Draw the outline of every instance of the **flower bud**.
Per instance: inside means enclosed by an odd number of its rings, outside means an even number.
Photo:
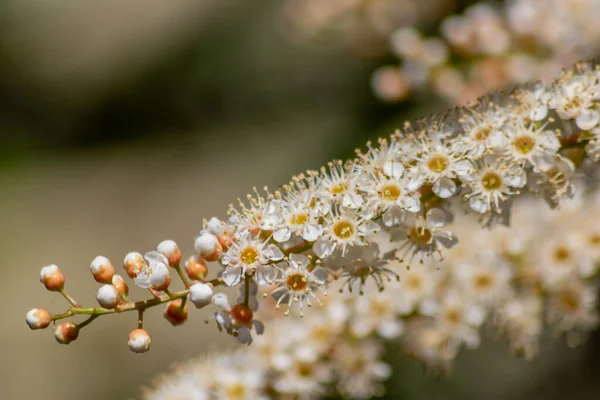
[[[119,294],[117,290],[114,286],[106,284],[100,287],[97,292],[96,298],[101,307],[108,309],[112,309],[116,307],[119,302]]]
[[[233,243],[233,239],[231,235],[227,234],[224,234],[217,237],[219,243],[222,247],[223,250],[226,250],[230,248]]]
[[[58,325],[55,330],[55,337],[58,343],[63,344],[68,344],[73,341],[77,339],[79,332],[79,330],[76,325],[71,322],[65,322]]]
[[[200,283],[196,283],[190,287],[190,301],[198,308],[202,308],[211,303],[213,299],[213,286],[210,284]]]
[[[40,280],[45,286],[47,290],[52,291],[60,291],[64,286],[65,279],[62,273],[56,265],[50,265],[42,268],[40,274]]]
[[[131,278],[135,278],[138,273],[144,268],[145,264],[143,257],[140,253],[136,252],[131,252],[126,255],[124,262],[124,267],[128,276]]]
[[[26,315],[26,322],[30,329],[34,330],[39,329],[43,329],[49,326],[50,322],[52,321],[50,313],[46,309],[42,309],[32,308]]]
[[[162,253],[168,260],[171,267],[178,265],[180,262],[182,257],[181,252],[177,245],[174,241],[170,240],[165,240],[160,243],[157,247],[158,252]]]
[[[220,256],[222,252],[222,247],[218,240],[216,236],[211,233],[207,231],[203,231],[195,238],[194,248],[197,253],[203,258],[208,261],[216,261]]]
[[[247,326],[251,324],[253,320],[253,313],[252,309],[244,304],[240,303],[233,306],[230,312],[230,316],[232,320],[232,323],[236,326]]]
[[[90,269],[93,275],[96,282],[101,283],[110,284],[114,275],[115,271],[113,266],[109,260],[105,257],[101,256],[97,256],[90,265]]]
[[[168,303],[165,309],[164,313],[164,317],[174,326],[179,325],[183,323],[187,320],[188,316],[188,308],[187,303],[182,307],[181,307],[183,299],[177,299]]]
[[[131,331],[129,335],[128,344],[130,350],[136,353],[143,353],[149,350],[151,344],[151,340],[149,334],[143,329],[136,329]]]
[[[208,268],[205,262],[201,257],[197,256],[190,256],[185,263],[185,269],[187,274],[192,280],[203,281],[206,277],[208,272]]]
[[[128,286],[124,280],[121,276],[117,274],[113,276],[112,280],[112,284],[116,289],[120,296],[127,296],[129,292]]]

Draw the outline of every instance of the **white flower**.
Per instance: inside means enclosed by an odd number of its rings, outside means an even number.
[[[511,120],[509,124],[500,132],[495,133],[490,139],[491,144],[496,151],[503,156],[508,164],[514,163],[522,167],[533,166],[536,171],[544,171],[550,169],[553,165],[553,161],[560,147],[556,132],[545,129],[545,125],[539,126],[533,123],[527,123],[521,118]]]
[[[312,242],[316,240],[321,234],[323,229],[319,222],[319,217],[318,208],[310,205],[314,198],[310,196],[297,196],[287,202],[282,203],[281,207],[282,225],[283,227],[273,232],[273,239],[279,242],[284,242],[289,241],[293,234],[307,241]]]
[[[359,208],[363,204],[363,199],[356,191],[357,177],[350,175],[346,168],[340,162],[328,163],[329,169],[321,168],[321,177],[319,187],[318,197],[324,199],[330,203],[329,208],[335,204],[339,204],[346,208],[353,209]],[[327,208],[324,210],[325,214],[328,210]]]
[[[259,236],[255,236],[247,231],[243,231],[229,249],[223,254],[222,263],[226,268],[222,275],[223,280],[229,287],[238,284],[243,276],[248,275],[256,274],[257,284],[265,284],[272,280],[274,273],[274,268],[267,264],[283,259],[283,254],[278,247],[269,243],[269,239],[262,241]]]
[[[583,130],[589,130],[595,127],[600,120],[600,116],[594,108],[598,105],[596,103],[600,98],[600,85],[598,77],[595,73],[588,71],[581,71],[583,72],[565,76],[555,87],[554,92],[550,98],[550,107],[556,110],[559,115],[562,119],[575,119],[577,126]]]
[[[421,144],[420,154],[415,158],[416,166],[410,169],[410,176],[411,183],[408,188],[410,190],[416,190],[425,183],[429,183],[433,185],[433,191],[439,198],[448,198],[452,196],[456,193],[457,189],[454,179],[463,175],[471,173],[473,169],[472,163],[468,160],[464,158],[462,154],[451,148],[441,139],[437,137],[430,140],[424,140]]]
[[[404,220],[406,211],[414,213],[420,211],[420,200],[415,194],[407,191],[408,182],[400,176],[390,176],[380,175],[365,181],[364,185],[359,188],[366,193],[367,203],[366,210],[362,211],[365,218],[372,218],[378,213],[382,213],[382,222],[388,227],[400,225]]]
[[[559,289],[550,296],[548,312],[548,319],[550,323],[557,324],[559,329],[563,331],[575,330],[577,329],[585,331],[594,329],[598,326],[599,320],[597,309],[598,299],[597,288],[593,285],[575,279],[564,283]],[[571,336],[570,341],[578,339],[576,336]]]
[[[380,291],[371,285],[366,287],[364,293],[354,301],[354,312],[351,320],[350,329],[353,334],[360,338],[364,338],[375,332],[381,337],[387,339],[397,338],[403,333],[403,324],[399,315],[405,311],[400,308],[401,304],[397,301],[398,289],[398,282],[388,284],[385,290]]]
[[[152,251],[145,254],[143,258],[147,261],[143,265],[141,270],[134,271],[136,274],[134,281],[136,285],[142,288],[159,288],[170,282],[170,272],[168,259],[162,254],[156,251]]]
[[[470,190],[463,196],[468,199],[471,209],[479,213],[493,212],[500,213],[502,210],[502,203],[507,200],[509,196],[519,193],[514,189],[524,187],[526,183],[526,175],[523,169],[516,165],[509,166],[498,161],[497,157],[491,156],[485,156],[477,166],[477,169],[471,174],[462,176],[461,179]]]
[[[287,302],[287,315],[293,303],[298,303],[300,308],[300,315],[303,316],[305,304],[311,306],[311,298],[320,303],[319,299],[314,292],[319,291],[323,291],[322,287],[325,283],[329,274],[327,270],[319,266],[313,266],[310,270],[311,263],[310,259],[303,255],[292,254],[289,259],[285,260],[285,268],[277,264],[277,269],[281,272],[281,276],[277,277],[273,281],[276,287],[271,293],[273,297],[277,300],[276,308],[278,308],[282,302]]]
[[[324,230],[322,236],[314,243],[313,250],[319,258],[323,258],[332,254],[336,249],[341,251],[343,256],[346,253],[349,247],[363,245],[363,239],[379,230],[379,226],[371,220],[365,219],[359,214],[354,211],[342,208],[338,211],[334,211],[326,216],[324,220]]]

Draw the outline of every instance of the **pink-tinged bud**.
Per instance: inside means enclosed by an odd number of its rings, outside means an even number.
[[[167,258],[169,262],[169,266],[173,267],[179,264],[182,257],[181,252],[177,245],[174,241],[170,240],[166,240],[162,242],[157,246],[157,251],[163,254]]]
[[[51,315],[47,310],[35,308],[31,310],[26,314],[26,322],[30,329],[35,330],[40,329],[44,329],[48,327],[52,320]]]
[[[182,307],[181,307],[183,299],[177,299],[168,303],[165,309],[164,313],[164,317],[174,326],[180,325],[186,321],[188,317],[188,308],[187,303]]]
[[[101,307],[108,309],[112,309],[116,307],[119,302],[119,294],[117,290],[114,286],[106,284],[100,287],[97,292],[96,298]]]
[[[222,246],[219,242],[216,236],[211,233],[207,231],[202,231],[199,236],[197,236],[195,240],[194,247],[195,251],[203,258],[208,261],[216,261],[220,256],[222,252]]]
[[[50,265],[42,268],[40,274],[40,280],[45,286],[47,290],[52,291],[59,291],[63,289],[65,281],[64,275],[62,273],[56,265]]]
[[[55,330],[55,337],[58,343],[63,344],[68,344],[73,341],[76,340],[79,334],[79,330],[76,325],[71,322],[65,322],[58,325]]]
[[[144,268],[145,264],[143,257],[140,253],[136,252],[131,252],[126,255],[124,262],[124,267],[128,276],[131,278],[135,278],[138,273]]]
[[[128,344],[130,350],[136,353],[144,353],[150,349],[151,341],[149,334],[143,329],[136,329],[131,331],[129,335]]]
[[[171,277],[172,276],[168,275],[166,277],[165,275],[164,281],[162,284],[154,285],[151,286],[152,289],[156,291],[162,291],[167,290],[171,282]]]
[[[124,280],[120,275],[114,275],[112,280],[112,284],[116,289],[120,296],[127,296],[129,292],[129,290],[128,286]]]
[[[205,262],[201,257],[197,256],[190,256],[185,263],[185,270],[188,275],[192,280],[203,281],[206,277],[208,272],[208,268]]]
[[[218,236],[218,241],[220,245],[221,245],[223,250],[226,250],[230,248],[233,243],[233,237],[227,234],[223,234],[223,235]]]
[[[105,257],[101,256],[97,256],[90,265],[90,270],[92,273],[96,282],[101,283],[110,284],[114,275],[115,271],[113,266],[111,262]]]
[[[189,292],[190,301],[198,308],[202,308],[207,305],[212,303],[214,294],[213,287],[210,283],[196,283],[190,287],[190,294]]]

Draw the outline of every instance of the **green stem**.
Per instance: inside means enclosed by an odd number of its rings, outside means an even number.
[[[98,315],[91,315],[90,317],[81,323],[76,325],[79,330],[83,328],[92,322],[94,320],[100,316]]]
[[[68,294],[64,289],[65,288],[61,288],[59,292],[73,307],[81,307],[75,300],[75,299]]]
[[[187,289],[188,288],[190,287],[189,281],[187,279],[187,278],[181,269],[180,265],[178,264],[173,267],[176,271]]]

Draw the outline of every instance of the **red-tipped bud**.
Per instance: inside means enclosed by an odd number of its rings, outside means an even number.
[[[234,242],[232,236],[231,236],[227,234],[224,234],[217,237],[219,243],[222,247],[223,250],[227,250],[233,243]]]
[[[64,275],[62,273],[56,265],[50,265],[42,268],[40,274],[40,280],[45,286],[47,290],[52,291],[59,291],[63,289],[65,281]]]
[[[135,278],[140,271],[144,268],[145,264],[144,258],[140,253],[136,252],[131,252],[126,255],[124,260],[124,264],[123,264],[127,274],[130,278]]]
[[[120,275],[114,275],[112,279],[112,284],[116,289],[120,296],[127,296],[129,292],[129,290],[128,286],[124,280]]]
[[[128,344],[130,350],[136,353],[144,353],[150,349],[151,341],[149,334],[143,329],[136,329],[131,331],[129,335]]]
[[[185,269],[188,276],[193,280],[199,281],[203,281],[206,277],[208,272],[208,268],[205,262],[201,257],[197,256],[190,256],[185,263]]]
[[[79,330],[76,325],[71,322],[65,322],[58,325],[55,330],[55,338],[59,344],[68,344],[73,341],[76,340],[79,334]]]
[[[208,261],[216,261],[220,256],[222,252],[222,247],[218,240],[216,236],[211,233],[207,231],[202,231],[196,238],[194,244],[195,251],[203,258]]]
[[[97,292],[96,298],[100,306],[106,309],[113,309],[118,305],[119,301],[119,294],[116,288],[112,285],[107,284],[100,287]]]
[[[164,313],[164,317],[174,326],[180,325],[186,321],[188,317],[188,307],[187,302],[182,308],[182,299],[177,299],[168,303],[165,309]]]
[[[162,291],[167,290],[171,282],[171,277],[170,275],[166,275],[164,278],[163,283],[158,285],[152,285],[151,288],[156,291]]]
[[[105,257],[101,256],[97,256],[90,265],[90,269],[97,283],[111,284],[115,271],[111,262]]]
[[[26,314],[26,322],[30,329],[34,330],[47,328],[52,321],[51,315],[47,310],[35,308],[31,310]]]
[[[182,257],[181,252],[177,245],[174,241],[170,240],[165,240],[160,243],[157,247],[157,251],[163,254],[168,260],[171,267],[178,265],[180,262]]]
[[[233,306],[230,312],[230,315],[232,319],[233,324],[237,326],[251,326],[253,319],[253,313],[252,309],[244,304],[240,303]]]

